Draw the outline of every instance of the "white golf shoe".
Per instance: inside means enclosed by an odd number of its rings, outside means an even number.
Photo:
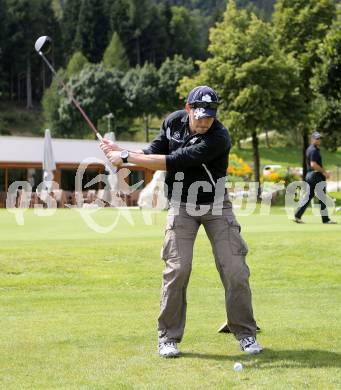
[[[178,357],[180,353],[175,342],[170,342],[172,341],[168,342],[160,343],[158,348],[159,352],[159,356],[162,357],[167,358],[171,358]]]
[[[263,348],[258,344],[255,337],[249,336],[251,337],[242,338],[244,339],[239,340],[241,351],[245,352],[249,354],[257,354],[261,352],[262,352]]]

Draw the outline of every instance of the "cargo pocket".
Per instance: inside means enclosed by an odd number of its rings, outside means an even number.
[[[166,224],[165,235],[163,245],[161,251],[161,258],[164,260],[177,257],[178,253],[176,238],[175,229],[174,231],[175,223],[175,216],[173,215],[168,215]]]
[[[248,252],[248,248],[246,243],[240,234],[241,228],[239,224],[234,217],[227,217],[228,226],[229,234],[229,240],[232,254],[235,255],[246,255]]]

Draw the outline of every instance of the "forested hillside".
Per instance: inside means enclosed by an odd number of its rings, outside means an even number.
[[[89,137],[89,131],[60,88],[34,49],[34,43],[40,35],[50,35],[53,39],[53,46],[48,58],[73,91],[97,126],[107,125],[108,114],[113,114],[114,127],[118,135],[130,137],[129,131],[141,130],[143,122],[147,140],[150,122],[183,105],[183,100],[193,83],[209,83],[219,91],[223,103],[220,107],[220,113],[230,127],[236,141],[255,130],[253,135],[269,129],[294,130],[297,134],[303,132],[304,143],[311,128],[316,127],[329,134],[330,146],[339,144],[339,133],[341,112],[339,71],[341,39],[340,30],[341,11],[333,0],[221,0],[0,0],[0,134],[21,133],[22,127],[18,125],[16,118],[25,118],[28,135],[49,126],[57,137]],[[32,126],[26,115],[33,112],[41,119]]]
[[[225,0],[169,0],[170,5],[181,5],[187,7],[191,9],[198,9],[202,10],[206,14],[211,14],[217,11],[221,11],[225,9],[227,1]],[[273,7],[275,0],[237,0],[236,2],[239,7],[244,8],[248,7],[253,6],[262,12],[269,17],[273,11]],[[155,0],[158,2],[162,2],[164,0]]]
[[[226,0],[53,0],[38,0],[34,1],[22,0],[0,0],[0,85],[2,98],[19,101],[26,100],[27,108],[31,108],[34,101],[40,101],[46,87],[50,82],[50,76],[42,74],[39,58],[32,51],[34,41],[39,35],[48,34],[54,38],[53,62],[57,67],[66,66],[72,54],[80,50],[91,63],[101,62],[105,50],[115,32],[127,55],[130,66],[142,65],[147,61],[158,67],[168,58],[178,54],[186,58],[203,59],[207,56],[208,30],[221,18],[226,6]],[[238,0],[237,4],[244,7],[253,4],[269,14],[273,0]]]

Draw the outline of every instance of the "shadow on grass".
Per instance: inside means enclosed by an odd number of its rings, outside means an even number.
[[[261,354],[255,355],[247,355],[243,354],[230,356],[227,354],[222,355],[212,354],[185,352],[180,354],[182,358],[187,358],[222,361],[235,361],[239,360],[246,363],[249,368],[256,367],[259,369],[263,369],[280,367],[283,368],[308,368],[331,367],[341,367],[341,354],[329,351],[308,349],[298,350],[273,350],[266,348]]]

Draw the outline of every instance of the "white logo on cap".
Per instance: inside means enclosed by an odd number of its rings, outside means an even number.
[[[205,109],[203,108],[196,108],[194,111],[194,116],[196,120],[197,118],[197,120],[205,116],[206,114]]]
[[[205,95],[201,97],[203,98],[200,100],[208,102],[212,102],[212,97],[208,94]]]

